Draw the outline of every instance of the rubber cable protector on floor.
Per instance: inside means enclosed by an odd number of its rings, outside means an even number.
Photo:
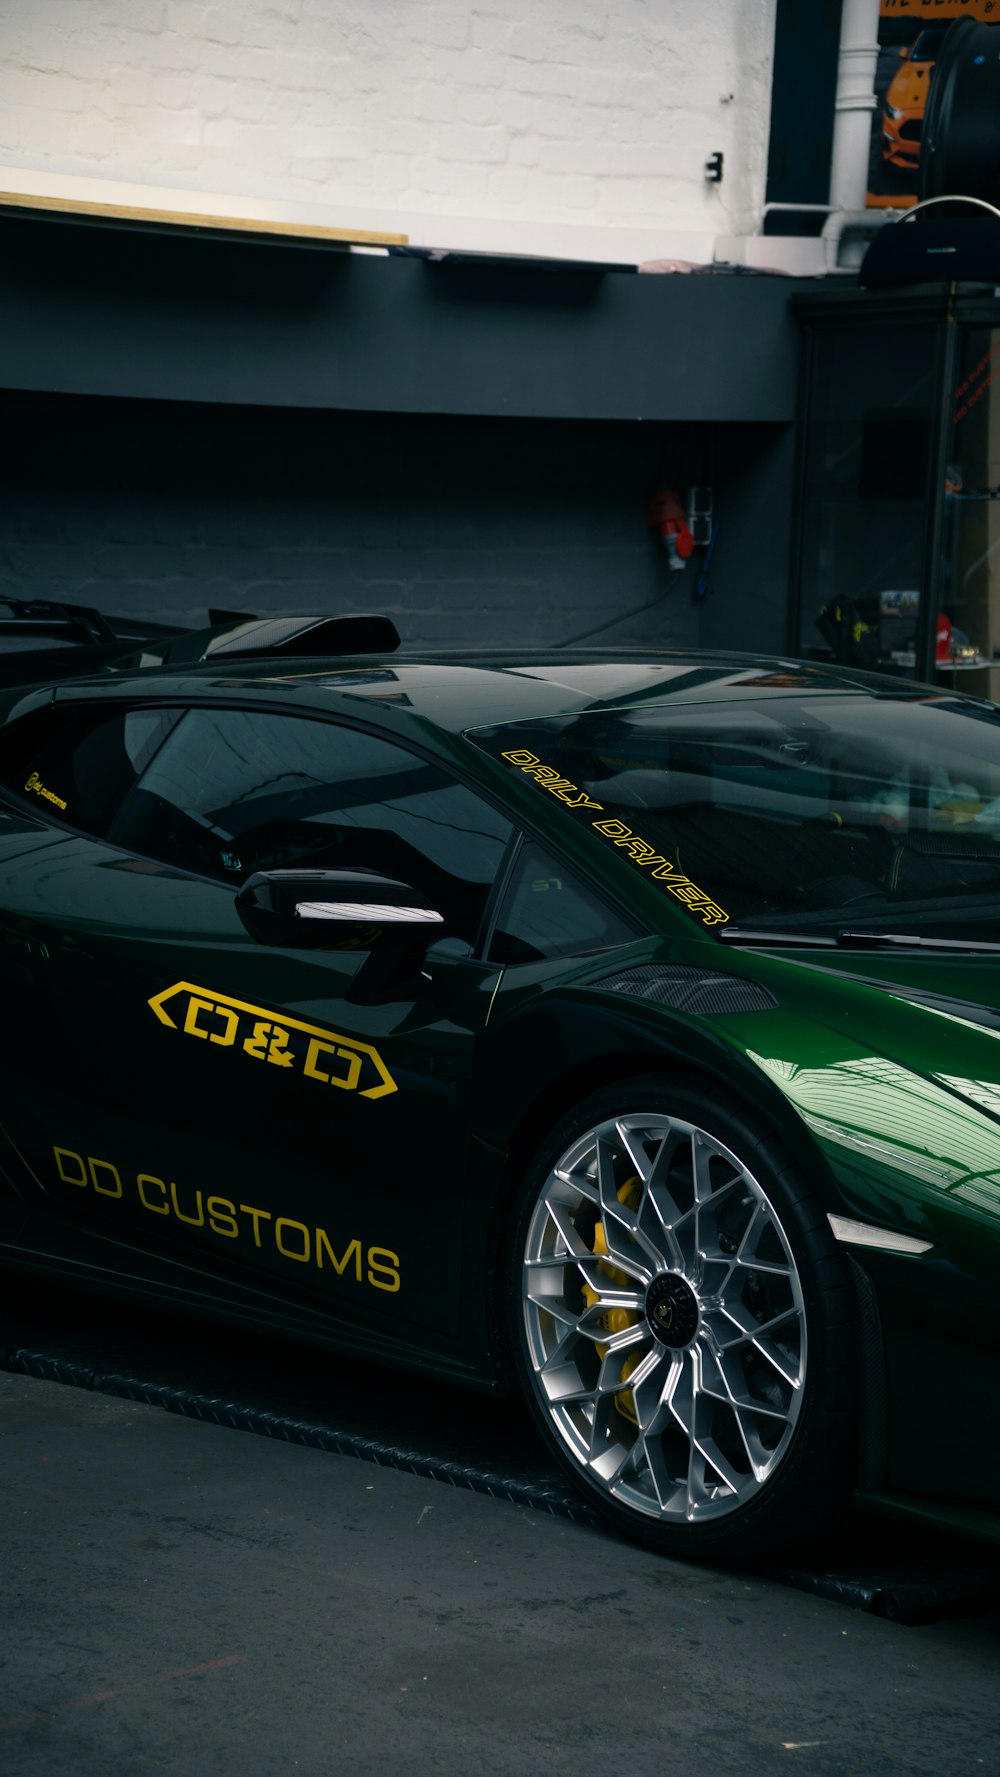
[[[3,1356],[2,1367],[35,1377],[153,1406],[186,1417],[367,1461],[379,1466],[400,1470],[586,1524],[597,1523],[585,1503],[561,1492],[441,1458],[433,1458],[357,1434],[177,1388],[115,1373],[105,1374],[69,1360],[22,1348]]]

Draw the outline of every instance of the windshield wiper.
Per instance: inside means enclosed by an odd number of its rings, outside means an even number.
[[[715,936],[725,942],[754,946],[808,948],[837,948],[839,935],[820,935],[812,933],[779,932],[745,929],[730,925],[717,929]]]
[[[716,933],[718,939],[732,944],[775,948],[830,949],[845,947],[927,949],[943,952],[1000,953],[1000,944],[973,939],[954,939],[927,937],[910,934],[841,929],[830,935],[745,929],[730,925],[719,929]]]
[[[965,939],[947,939],[906,934],[843,930],[838,933],[839,944],[871,948],[920,948],[948,952],[959,952],[966,951],[1000,953],[1000,943],[992,943],[971,938]]]

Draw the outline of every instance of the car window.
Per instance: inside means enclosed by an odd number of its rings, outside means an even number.
[[[551,821],[573,821],[604,854],[669,898],[707,931],[731,925],[828,932],[881,921],[883,928],[964,940],[974,919],[981,940],[1000,940],[1000,708],[920,688],[874,694],[846,689],[832,696],[741,698],[728,704],[626,707],[476,731],[471,738],[536,788]]]
[[[180,717],[177,710],[56,706],[34,711],[0,731],[0,782],[23,797],[48,818],[97,836],[106,834],[114,816],[161,743]]]
[[[534,840],[522,844],[504,893],[489,946],[489,960],[503,965],[583,954],[633,940],[639,931],[571,874],[554,856]]]
[[[116,844],[236,886],[256,871],[300,866],[371,869],[403,881],[423,892],[445,917],[447,931],[474,944],[487,898],[512,831],[509,821],[441,769],[394,743],[338,723],[258,712],[208,709],[189,711],[159,753],[117,819],[111,836]]]

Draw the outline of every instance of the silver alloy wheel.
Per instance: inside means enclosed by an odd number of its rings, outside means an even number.
[[[665,1523],[691,1524],[731,1514],[749,1503],[772,1477],[789,1449],[803,1398],[806,1369],[806,1320],[797,1265],[775,1208],[747,1166],[715,1136],[691,1123],[659,1113],[645,1112],[605,1120],[574,1142],[548,1175],[531,1216],[524,1251],[522,1295],[528,1357],[539,1402],[550,1425],[592,1483],[622,1506]]]

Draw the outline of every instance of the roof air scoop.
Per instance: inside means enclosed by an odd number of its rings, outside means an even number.
[[[332,617],[290,616],[248,620],[212,639],[207,646],[204,658],[217,658],[221,656],[290,654],[300,656],[321,656],[355,654],[381,654],[395,651],[400,646],[400,636],[392,620],[380,614],[346,614]]]

